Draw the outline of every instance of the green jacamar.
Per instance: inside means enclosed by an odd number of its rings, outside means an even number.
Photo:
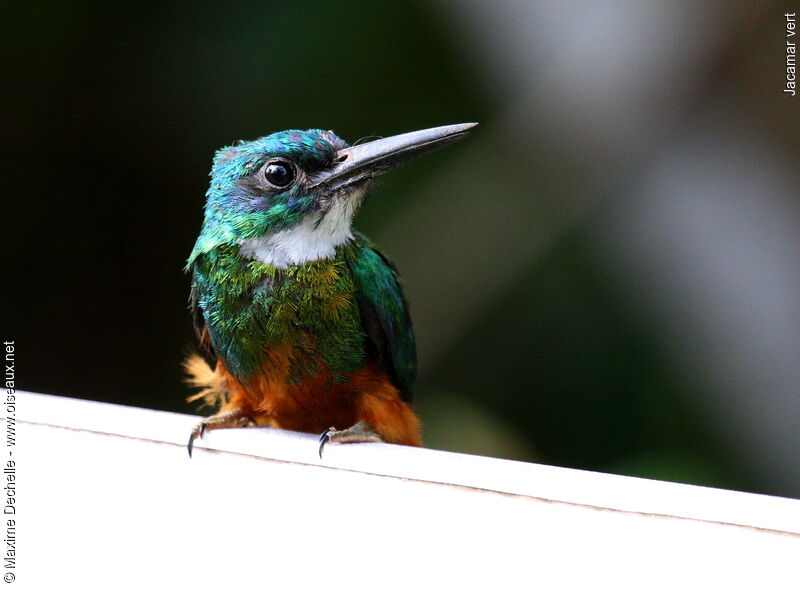
[[[351,146],[329,130],[288,130],[220,149],[214,158],[202,229],[185,267],[192,272],[191,306],[200,343],[216,363],[213,369],[196,354],[185,361],[191,384],[202,389],[192,397],[218,407],[218,414],[202,421],[190,434],[189,453],[195,438],[214,428],[262,425],[322,434],[319,453],[327,442],[383,441],[420,446],[419,421],[410,407],[416,371],[415,337],[395,266],[365,237],[351,228],[352,218],[363,201],[371,179],[409,160],[463,138],[474,122],[412,132]]]

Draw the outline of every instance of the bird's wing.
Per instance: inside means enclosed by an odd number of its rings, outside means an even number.
[[[365,237],[358,233],[354,243],[354,251],[348,260],[357,287],[360,313],[369,341],[371,351],[382,368],[390,375],[406,401],[411,401],[413,387],[416,376],[416,344],[409,313],[395,266]]]
[[[202,311],[199,305],[199,291],[193,276],[193,282],[190,293],[189,306],[192,316],[194,330],[199,342],[200,348],[208,354],[212,359],[215,358],[215,353],[210,340],[209,334]]]

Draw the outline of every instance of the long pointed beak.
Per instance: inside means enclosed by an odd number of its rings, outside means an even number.
[[[333,190],[378,176],[417,157],[450,144],[463,138],[476,123],[466,123],[427,129],[393,136],[354,146],[341,150],[336,154],[333,167],[316,175],[309,186],[312,188],[323,185]]]

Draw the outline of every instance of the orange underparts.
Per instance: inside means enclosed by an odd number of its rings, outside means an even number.
[[[241,406],[245,417],[250,417],[259,425],[319,434],[328,428],[345,429],[360,421],[368,422],[385,442],[416,446],[421,446],[420,423],[409,404],[403,400],[388,376],[375,365],[369,364],[350,376],[346,382],[331,384],[329,374],[322,369],[315,377],[298,384],[287,385],[281,363],[289,363],[285,355],[272,353],[268,362],[274,368],[265,370],[245,382],[239,382],[219,360],[214,371],[197,355],[190,357],[186,363],[191,383],[206,390],[195,395],[190,400],[214,396],[220,403],[219,414]]]

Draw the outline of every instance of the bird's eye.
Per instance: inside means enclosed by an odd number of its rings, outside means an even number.
[[[287,160],[279,159],[268,163],[264,170],[264,176],[268,183],[277,188],[284,188],[291,184],[295,178],[296,172],[294,164]]]

